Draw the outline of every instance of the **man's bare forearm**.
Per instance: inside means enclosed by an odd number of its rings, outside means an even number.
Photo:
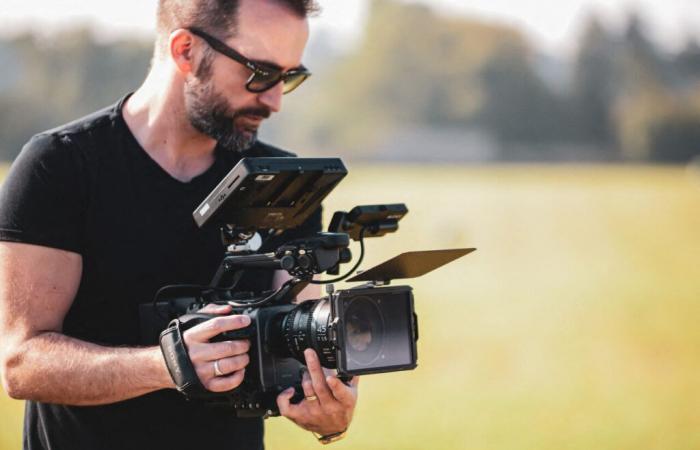
[[[17,345],[5,361],[4,376],[9,395],[16,398],[52,403],[84,406],[112,403],[132,398],[161,389],[174,387],[158,347],[142,348],[106,347],[82,341],[54,332],[45,332],[32,337]]]

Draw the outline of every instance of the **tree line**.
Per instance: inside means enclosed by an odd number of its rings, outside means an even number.
[[[333,153],[341,149],[355,156],[371,158],[380,146],[400,130],[409,128],[472,129],[488,134],[497,145],[496,160],[557,160],[570,158],[573,148],[596,160],[684,162],[700,154],[700,44],[691,40],[677,53],[665,51],[649,38],[649,32],[640,16],[631,14],[623,30],[608,29],[596,16],[589,17],[573,61],[562,61],[543,56],[516,28],[460,17],[445,17],[424,6],[388,0],[372,0],[365,36],[356,49],[339,57],[317,47],[309,49],[319,69],[304,88],[287,99],[286,112],[272,122],[267,135],[298,150],[317,149],[316,153]],[[109,104],[138,86],[147,71],[153,44],[133,41],[100,43],[86,30],[75,30],[45,41],[27,34],[0,42],[0,64],[4,67],[0,84],[0,158],[11,161],[31,134],[62,123]]]

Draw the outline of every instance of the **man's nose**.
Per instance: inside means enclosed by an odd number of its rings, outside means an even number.
[[[259,102],[269,108],[271,112],[279,112],[281,109],[283,90],[283,84],[284,83],[280,82],[273,87],[263,92],[258,95]]]

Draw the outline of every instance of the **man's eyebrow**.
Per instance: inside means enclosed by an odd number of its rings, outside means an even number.
[[[270,61],[257,59],[250,59],[253,63],[270,68],[274,69],[281,72],[283,71],[282,67],[275,63]],[[288,70],[297,70],[301,69],[305,67],[304,65],[300,65]]]
[[[282,68],[277,64],[273,62],[267,60],[251,59],[250,60],[256,64],[262,65],[271,68],[275,69],[282,72]]]

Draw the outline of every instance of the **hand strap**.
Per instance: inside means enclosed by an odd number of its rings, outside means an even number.
[[[178,391],[189,398],[206,397],[208,392],[201,383],[194,367],[191,361],[182,334],[181,323],[177,318],[169,323],[169,327],[160,334],[160,346],[168,369]]]

